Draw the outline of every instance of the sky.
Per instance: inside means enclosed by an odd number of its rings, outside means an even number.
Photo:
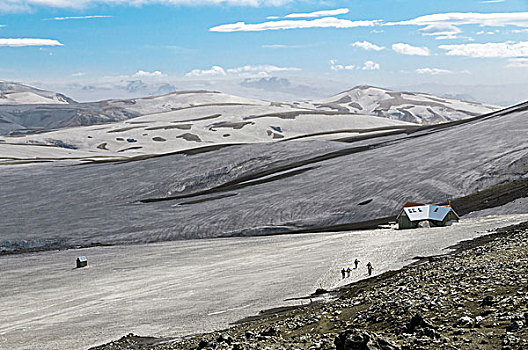
[[[0,80],[15,81],[58,90],[80,100],[85,100],[161,93],[185,89],[206,89],[269,99],[300,99],[327,96],[357,85],[372,85],[396,89],[410,89],[504,105],[528,99],[528,0],[444,0],[440,1],[392,0],[135,0],[0,0]]]

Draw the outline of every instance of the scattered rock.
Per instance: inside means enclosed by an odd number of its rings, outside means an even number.
[[[331,294],[337,299],[311,303],[276,313],[264,313],[257,318],[234,326],[230,330],[182,338],[179,342],[153,347],[148,346],[141,349],[170,350],[195,350],[200,343],[206,349],[245,350],[319,349],[324,350],[344,349],[387,350],[454,350],[458,349],[509,350],[528,349],[527,327],[528,319],[528,278],[524,277],[528,268],[528,222],[508,229],[508,233],[486,238],[485,244],[465,247],[453,255],[424,259],[422,264],[418,264],[373,280],[358,282]],[[100,350],[139,349],[137,338],[127,338],[93,349]]]
[[[315,292],[312,294],[317,295],[321,295],[329,292],[326,289],[322,288],[317,288]]]
[[[400,349],[399,347],[384,337],[380,337],[374,334],[370,334],[363,330],[353,329],[342,332],[335,338],[334,343],[336,350],[395,350]]]
[[[481,305],[484,306],[492,306],[494,302],[494,297],[490,295],[484,297],[482,301],[481,300]]]
[[[219,335],[216,341],[219,343],[224,343],[231,344],[233,341],[231,337],[227,334],[222,334],[220,335]]]
[[[517,320],[518,321],[512,321],[508,326],[506,329],[508,332],[514,332],[519,330],[523,328],[524,324],[523,321]]]
[[[456,326],[466,328],[473,328],[475,324],[475,320],[472,318],[468,316],[464,316],[460,318],[459,318],[456,323]]]
[[[202,339],[199,343],[198,345],[198,349],[202,349],[206,348],[214,346],[213,345],[213,344],[206,340]]]
[[[271,326],[265,330],[261,332],[260,333],[261,336],[277,336],[279,332],[280,331],[276,328],[272,326]]]

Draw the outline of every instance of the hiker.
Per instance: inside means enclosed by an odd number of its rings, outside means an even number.
[[[369,276],[372,275],[373,266],[372,265],[369,261],[367,265],[366,265],[368,270],[368,274]]]
[[[346,271],[347,273],[347,277],[350,277],[350,274],[351,270],[349,266]]]
[[[342,279],[346,278],[345,277],[345,272],[346,272],[344,268],[341,270]]]
[[[354,262],[355,266],[354,269],[357,269],[358,267],[358,265],[360,261],[356,258]]]

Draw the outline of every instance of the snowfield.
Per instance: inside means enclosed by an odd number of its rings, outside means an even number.
[[[172,242],[146,245],[104,247],[6,256],[0,256],[0,299],[2,303],[0,310],[0,349],[83,349],[111,341],[131,332],[142,335],[174,336],[219,329],[241,318],[257,314],[260,310],[283,305],[295,305],[306,301],[285,301],[286,298],[306,296],[320,287],[329,289],[367,277],[365,264],[371,260],[377,274],[409,264],[415,256],[426,256],[445,253],[445,248],[459,241],[474,238],[496,228],[528,220],[528,214],[466,219],[449,227],[428,229],[402,230],[380,230],[352,232]],[[361,260],[360,269],[353,271],[350,278],[341,281],[340,268],[351,266],[355,257]],[[82,255],[88,256],[88,268],[75,269],[75,258]]]
[[[490,116],[448,126],[443,125],[376,137],[354,139],[349,142],[304,141],[246,144],[206,150],[192,154],[173,154],[133,161],[74,165],[48,163],[27,167],[11,166],[8,161],[2,166],[0,208],[3,235],[2,250],[14,250],[22,240],[29,240],[38,246],[40,241],[54,240],[69,245],[88,245],[98,243],[134,243],[187,239],[254,235],[291,232],[360,222],[394,216],[406,201],[437,203],[473,194],[493,186],[523,179],[528,173],[528,158],[526,106],[522,105]]]
[[[360,86],[324,100],[287,103],[266,101],[229,95],[214,91],[182,91],[164,95],[131,99],[117,99],[83,103],[78,103],[60,94],[40,90],[19,84],[0,82],[4,104],[0,102],[0,165],[4,159],[26,162],[39,159],[54,160],[75,159],[89,161],[93,159],[118,159],[191,150],[197,148],[230,144],[272,142],[289,140],[310,139],[333,140],[413,127],[469,118],[498,110],[497,107],[421,94],[394,91],[366,86]],[[32,147],[25,149],[19,145],[28,145]]]
[[[0,81],[0,105],[12,105],[35,104],[63,104],[76,103],[73,100],[61,94],[56,93],[35,88],[25,85],[17,83],[2,81]]]
[[[138,155],[161,154],[215,145],[283,141],[293,139],[332,139],[357,135],[373,134],[390,130],[405,129],[413,124],[376,117],[352,114],[342,114],[294,109],[288,106],[278,106],[238,105],[228,105],[196,106],[191,108],[148,115],[117,123],[70,128],[45,133],[14,137],[0,137],[0,158],[15,158],[19,160],[28,160],[45,155],[50,159],[107,157],[116,159]]]
[[[495,106],[434,96],[422,93],[400,92],[369,86],[358,86],[352,89],[323,100],[314,101],[301,105],[309,108],[313,104],[317,109],[332,110],[378,116],[392,119],[427,125],[463,119],[497,111],[501,108]]]
[[[19,102],[0,106],[0,133],[12,135],[0,137],[0,233],[0,301],[0,349],[84,349],[132,332],[144,335],[171,336],[226,327],[228,323],[270,307],[285,305],[284,298],[304,296],[319,287],[330,288],[365,277],[365,270],[355,271],[352,278],[341,282],[339,270],[358,258],[364,263],[371,260],[377,274],[409,264],[414,256],[437,254],[454,243],[484,234],[488,230],[527,220],[528,162],[528,103],[491,113],[494,107],[418,94],[397,92],[361,86],[321,102],[282,103],[254,100],[205,91],[181,92],[155,97],[87,103],[31,104],[27,93],[54,100],[55,94],[20,86],[15,94],[10,83],[3,87],[4,95]],[[349,232],[353,228],[375,227],[390,221],[407,201],[442,203],[450,200],[461,215],[468,214],[461,222],[450,227],[404,231],[382,230]],[[89,268],[73,269],[76,256],[87,255]],[[36,249],[49,251],[31,254],[7,255]],[[480,217],[500,213],[505,216]]]

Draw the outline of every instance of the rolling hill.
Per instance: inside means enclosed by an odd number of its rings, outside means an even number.
[[[22,84],[13,82],[0,81],[0,105],[10,105],[33,104],[71,104],[76,102],[70,98],[62,94],[43,90]]]
[[[438,97],[423,93],[401,92],[364,85],[340,93],[329,98],[308,103],[307,107],[313,106],[318,109],[372,115],[419,124],[428,125],[464,119],[499,110],[499,107],[449,98]]]
[[[250,143],[151,157],[134,158],[118,162],[99,162],[78,166],[56,166],[52,163],[30,167],[3,166],[0,183],[3,193],[0,202],[4,250],[53,245],[121,244],[172,240],[333,230],[375,226],[395,215],[402,204],[409,200],[437,203],[444,202],[449,198],[460,215],[482,209],[495,207],[496,212],[525,211],[528,192],[528,150],[527,135],[528,102],[490,114],[445,124],[391,130],[384,133],[342,138],[340,142],[321,140],[297,142]]]
[[[199,148],[237,144],[300,140],[337,140],[354,137],[369,137],[389,132],[413,129],[418,125],[436,124],[447,121],[463,119],[494,111],[495,107],[449,99],[443,99],[424,94],[405,93],[364,86],[360,86],[325,100],[289,103],[271,102],[228,95],[213,91],[186,91],[157,96],[132,99],[107,100],[89,103],[78,103],[68,98],[63,104],[12,104],[0,106],[0,131],[10,136],[0,137],[0,162],[70,159],[84,160],[103,159],[121,159],[140,156],[186,151]],[[54,96],[51,92],[34,91],[27,87],[28,94]]]

